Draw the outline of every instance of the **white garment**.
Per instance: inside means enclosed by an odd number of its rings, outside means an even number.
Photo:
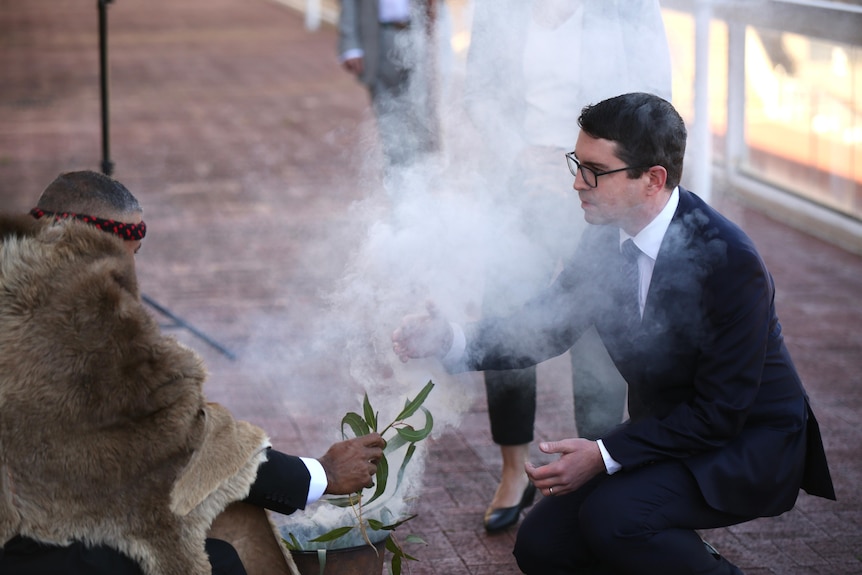
[[[409,22],[411,18],[410,7],[410,0],[380,0],[378,17],[380,22]]]
[[[570,16],[556,27],[537,21],[535,10],[528,26],[523,58],[523,71],[525,83],[525,106],[524,131],[527,145],[550,146],[565,149],[572,147],[579,130],[577,122],[582,107],[574,104],[580,91],[581,73],[580,69],[583,10],[582,2],[577,2]]]

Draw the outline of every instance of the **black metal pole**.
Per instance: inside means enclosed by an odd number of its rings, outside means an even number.
[[[172,312],[145,294],[141,294],[141,299],[160,313],[174,322],[170,327],[179,327],[187,330],[231,360],[236,360],[236,355],[224,346],[219,343]]]
[[[114,164],[110,158],[109,110],[109,94],[107,48],[107,5],[113,0],[97,0],[99,12],[99,36],[100,58],[101,102],[102,144],[102,172],[110,177],[113,173]]]

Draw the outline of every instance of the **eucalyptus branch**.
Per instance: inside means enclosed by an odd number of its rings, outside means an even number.
[[[383,454],[377,464],[376,479],[373,492],[369,498],[364,497],[365,489],[345,496],[329,498],[324,501],[338,507],[350,507],[355,519],[355,524],[335,528],[309,541],[317,543],[328,543],[343,537],[358,527],[362,537],[366,543],[377,551],[368,534],[368,528],[377,531],[388,531],[386,549],[393,554],[390,565],[393,575],[400,575],[403,560],[418,560],[405,552],[394,536],[394,530],[417,515],[412,515],[397,520],[390,524],[368,517],[370,513],[379,509],[386,511],[385,500],[381,498],[389,486],[389,461],[388,457],[406,445],[406,452],[397,472],[393,494],[400,491],[408,465],[416,452],[416,444],[429,436],[433,428],[433,416],[423,405],[434,386],[433,381],[429,381],[413,400],[408,399],[400,413],[378,433],[387,441]],[[361,414],[349,411],[341,420],[341,435],[346,439],[350,430],[357,437],[378,431],[379,418],[366,393],[363,398]],[[289,539],[283,539],[284,544],[291,550],[302,551],[302,546],[293,533],[289,533]],[[418,429],[406,421],[421,411],[425,416],[424,426]],[[409,534],[405,541],[410,543],[425,542],[418,537]],[[392,437],[386,438],[388,432]]]

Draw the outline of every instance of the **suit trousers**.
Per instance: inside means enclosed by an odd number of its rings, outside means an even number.
[[[114,549],[106,546],[87,547],[81,543],[75,542],[68,546],[55,546],[43,545],[25,538],[16,537],[0,549],[0,572],[4,575],[144,575],[137,563]],[[246,571],[234,547],[225,541],[207,538],[205,547],[211,563],[213,575],[246,575]]]
[[[514,551],[520,570],[529,575],[597,574],[634,575],[657,573],[664,575],[741,575],[741,571],[725,559],[711,554],[695,530],[717,528],[744,522],[755,518],[724,513],[707,505],[693,476],[681,462],[673,461],[653,464],[632,471],[597,476],[575,492],[542,498],[527,515],[519,529]]]
[[[532,366],[524,369],[503,371],[488,371],[484,372],[490,427],[493,441],[498,445],[521,445],[531,443],[533,438],[536,404],[536,367]]]
[[[384,160],[387,166],[406,166],[434,150],[437,126],[427,63],[422,60],[428,59],[421,35],[409,28],[403,30],[380,27],[380,59],[377,66],[378,73],[369,88],[373,108],[376,118]]]

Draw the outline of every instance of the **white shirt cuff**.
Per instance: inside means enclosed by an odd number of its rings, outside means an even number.
[[[340,59],[342,63],[347,60],[355,58],[364,58],[364,51],[361,49],[355,48],[347,50],[341,54]]]
[[[609,453],[605,447],[602,440],[598,438],[597,442],[608,474],[611,475],[622,469],[622,467]]]
[[[311,458],[299,457],[306,466],[310,474],[310,479],[308,495],[306,505],[309,505],[317,501],[323,495],[328,483],[324,469],[318,460]]]
[[[442,360],[443,365],[455,365],[461,362],[464,356],[466,349],[466,336],[463,329],[460,325],[453,323],[449,323],[453,331],[453,339],[450,348]]]

